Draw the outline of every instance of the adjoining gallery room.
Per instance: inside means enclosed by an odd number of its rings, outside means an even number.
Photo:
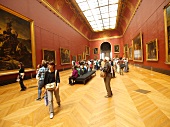
[[[0,0],[0,127],[170,127],[170,0]]]

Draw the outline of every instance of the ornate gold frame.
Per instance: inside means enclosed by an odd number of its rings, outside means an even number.
[[[164,17],[165,31],[165,44],[166,42],[165,46],[166,54],[166,59],[165,63],[168,64],[170,64],[170,32],[168,32],[168,29],[170,29],[170,3],[168,3],[164,8]],[[168,10],[168,14],[167,12]]]
[[[114,46],[114,53],[119,53],[120,51],[120,46],[121,45],[117,44],[115,45]]]
[[[139,62],[143,62],[143,50],[142,37],[142,33],[140,32],[137,36],[136,35],[132,41],[133,53],[133,61]]]
[[[67,64],[71,64],[70,54],[70,50],[69,49],[61,48],[60,46],[60,55],[61,65]],[[65,56],[62,56],[62,52],[63,53],[65,53],[63,55]],[[65,52],[63,52],[63,51],[64,51]],[[68,58],[67,59],[67,57],[68,57]]]
[[[151,41],[147,43],[146,44],[146,60],[149,61],[158,61],[158,44],[157,39]]]
[[[43,56],[43,60],[50,61],[48,62],[53,61],[54,61],[55,65],[57,65],[56,55],[56,51],[55,50],[43,49],[42,48]]]
[[[12,10],[0,4],[0,9],[9,13],[30,23],[30,30],[31,34],[29,35],[31,35],[30,40],[31,38],[31,45],[32,61],[32,67],[28,68],[25,68],[25,72],[35,71],[36,65],[36,58],[35,43],[35,39],[34,34],[35,36],[34,31],[34,22],[33,20],[26,17],[20,14],[19,13]],[[18,73],[18,69],[12,69],[14,70],[10,70],[0,71],[0,76],[12,74],[14,74]],[[27,57],[26,55],[25,57]],[[21,60],[20,62],[22,62]]]
[[[128,50],[128,56],[129,60],[133,60],[133,49],[131,45]]]

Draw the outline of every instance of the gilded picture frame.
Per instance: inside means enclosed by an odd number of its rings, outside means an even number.
[[[146,60],[149,61],[158,61],[158,44],[157,39],[155,39],[147,43],[146,44]]]
[[[48,62],[52,61],[56,64],[57,64],[56,57],[56,51],[55,50],[43,49],[42,48],[43,56],[43,60],[48,61]]]
[[[82,60],[86,60],[86,55],[87,55],[84,51],[82,54]]]
[[[86,46],[85,47],[85,53],[86,55],[90,55],[90,47]]]
[[[98,48],[94,48],[93,50],[93,54],[98,54]]]
[[[72,55],[72,61],[76,61],[75,62],[77,61],[77,56],[76,55]]]
[[[114,53],[119,53],[120,51],[120,47],[117,43],[115,46],[114,44]]]
[[[35,47],[34,26],[34,22],[33,20],[22,15],[8,8],[1,5],[0,6],[0,53],[0,58],[1,62],[0,71],[0,76],[3,75],[13,74],[18,73],[18,66],[19,62],[22,62],[24,64],[25,70],[26,72],[35,70],[36,66]]]
[[[82,59],[82,54],[78,54],[77,57],[77,61],[81,61]]]
[[[60,49],[60,55],[61,65],[70,64],[71,64],[70,54],[70,50],[69,49],[61,48]]]
[[[143,62],[143,50],[142,37],[142,33],[141,32],[132,40],[133,52],[133,61],[139,62]]]
[[[130,48],[129,46],[128,53],[129,55],[128,56],[129,60],[133,60],[133,50],[132,45]]]
[[[166,59],[165,63],[168,64],[170,64],[170,3],[167,3],[169,4],[165,6],[164,9],[164,17],[165,31],[165,47],[166,55]]]
[[[128,44],[125,44],[124,47],[124,57],[127,58],[128,58]]]

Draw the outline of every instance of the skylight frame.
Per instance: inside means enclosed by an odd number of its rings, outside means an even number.
[[[119,0],[76,0],[76,2],[79,7],[89,23],[92,29],[97,32],[97,31],[101,31],[109,29],[115,29],[116,25],[116,24],[118,9]]]

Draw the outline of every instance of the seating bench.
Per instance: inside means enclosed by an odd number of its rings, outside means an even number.
[[[96,76],[96,70],[92,70],[92,71],[86,73],[82,75],[81,75],[74,80],[74,84],[77,82],[83,82],[84,84],[84,85],[88,82],[85,82],[92,78],[92,75],[95,74]]]

